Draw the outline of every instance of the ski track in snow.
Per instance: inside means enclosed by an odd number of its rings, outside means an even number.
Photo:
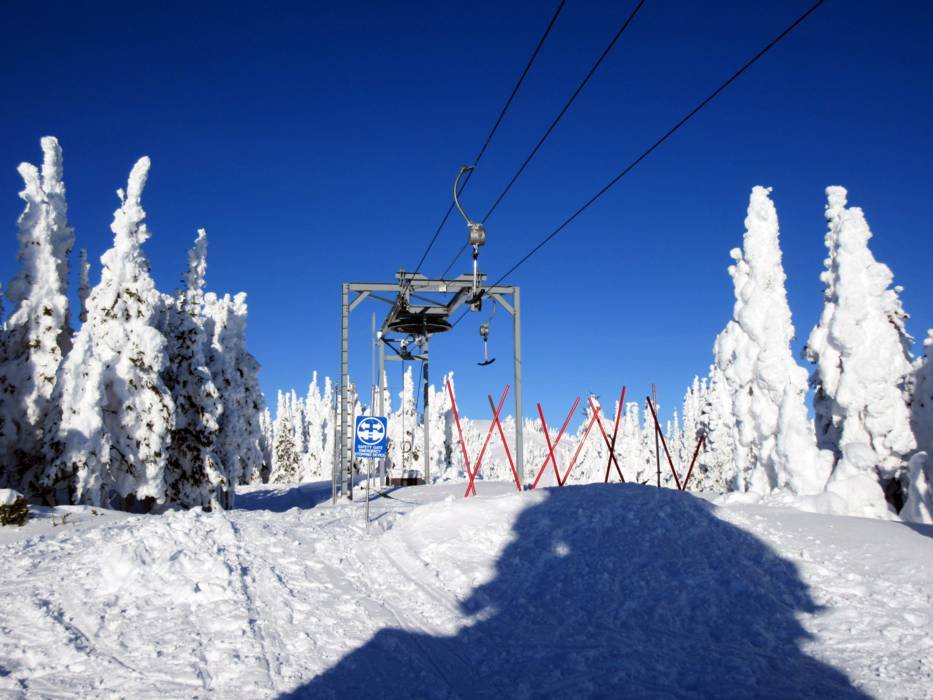
[[[367,532],[360,502],[333,506],[318,493],[301,507],[275,512],[276,497],[287,506],[311,493],[307,488],[256,491],[240,497],[246,508],[225,513],[178,512],[160,516],[88,515],[87,509],[72,508],[73,522],[53,529],[41,518],[17,532],[4,529],[0,546],[0,697],[263,698],[286,694],[342,663],[386,630],[403,630],[401,657],[417,660],[417,667],[399,672],[425,675],[435,697],[494,696],[501,690],[495,676],[478,683],[476,647],[503,654],[508,634],[482,623],[497,611],[476,592],[496,577],[498,557],[517,537],[512,526],[521,512],[546,500],[548,491],[509,495],[510,484],[479,483],[481,498],[462,502],[462,485],[406,489],[372,503],[373,519]],[[879,698],[931,698],[933,667],[933,527],[920,533],[898,523],[812,514],[760,506],[734,505],[711,509],[718,518],[753,535],[795,566],[819,610],[795,614],[811,638],[801,641],[802,652],[842,672],[862,692]],[[585,675],[611,674],[584,635],[573,639],[548,638],[546,621],[530,621],[542,628],[542,637],[524,641],[549,659],[570,652],[595,664]],[[581,671],[568,664],[565,676],[558,672],[524,695],[602,694],[581,683]],[[541,571],[538,561],[516,570],[517,588],[531,590]],[[592,636],[614,634],[611,610],[605,617],[587,621]],[[642,688],[646,694],[668,696],[662,684]],[[456,641],[465,629],[472,631],[470,647]],[[568,523],[582,522],[582,512],[568,513]],[[720,537],[711,537],[710,547],[726,542]],[[373,695],[393,696],[385,686]],[[553,557],[565,556],[557,543]],[[602,515],[593,523],[613,522]]]

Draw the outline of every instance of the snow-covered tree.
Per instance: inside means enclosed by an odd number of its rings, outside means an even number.
[[[442,477],[452,465],[453,448],[460,449],[454,435],[456,431],[454,424],[452,405],[446,386],[448,380],[453,384],[453,372],[443,376],[440,387],[429,386],[430,428],[430,442],[431,450],[430,461],[432,478]]]
[[[274,428],[274,440],[272,448],[273,458],[273,465],[270,477],[270,482],[277,483],[294,483],[298,481],[300,476],[300,455],[297,450],[295,442],[292,398],[293,392],[283,392],[279,390]]]
[[[814,403],[820,445],[832,451],[837,461],[827,490],[844,498],[851,511],[873,516],[886,514],[885,489],[896,503],[901,498],[895,480],[916,443],[910,425],[908,386],[912,369],[909,349],[912,342],[904,327],[905,315],[899,297],[900,288],[891,286],[893,275],[886,265],[876,262],[867,244],[872,235],[861,208],[846,208],[847,191],[841,187],[826,188],[828,230],[825,237],[828,255],[821,278],[825,283],[824,306],[820,320],[809,336],[805,356],[816,365],[812,380],[816,391]]]
[[[101,280],[88,297],[88,321],[82,326],[62,367],[56,393],[62,413],[50,420],[50,465],[43,482],[63,500],[70,498],[79,503],[145,508],[164,500],[165,470],[174,419],[174,403],[162,378],[167,362],[166,339],[156,326],[159,300],[141,244],[150,236],[140,198],[150,169],[149,157],[143,157],[133,166],[126,191],[118,190],[121,206],[116,210],[111,228],[115,236],[113,247],[102,256]]]
[[[308,427],[306,417],[306,406],[304,400],[292,389],[290,402],[291,406],[292,434],[294,439],[295,451],[298,456],[300,464],[298,481],[304,481],[303,477],[308,469],[307,438],[308,432]]]
[[[710,369],[708,380],[702,390],[700,415],[698,419],[698,431],[705,435],[704,445],[698,456],[690,486],[692,490],[723,493],[734,488],[735,479],[733,434],[734,422],[732,411],[732,398],[723,372],[714,364]]]
[[[639,403],[630,401],[626,406],[622,416],[617,440],[616,451],[619,461],[627,480],[637,483],[650,483],[654,481],[654,473],[648,473],[648,462],[643,452],[644,448],[642,440],[639,419]]]
[[[405,370],[403,377],[403,388],[399,395],[400,401],[399,407],[390,417],[388,429],[389,451],[390,466],[398,470],[403,468],[408,470],[415,469],[416,457],[420,457],[417,450],[416,437],[420,431],[418,426],[412,369],[409,365]]]
[[[924,342],[924,355],[915,362],[915,370],[914,387],[911,407],[911,422],[918,449],[927,451],[933,456],[933,329],[930,329]]]
[[[668,481],[673,482],[659,438],[656,425],[647,400],[642,411],[641,448],[641,454],[643,462],[643,472],[648,483],[657,485],[660,472],[660,485],[666,485]],[[660,412],[660,406],[656,403],[654,407],[656,412]]]
[[[681,439],[678,444],[679,462],[684,465],[684,469],[688,468],[700,436],[700,419],[702,408],[702,400],[703,384],[698,376],[696,376],[685,394],[683,402]]]
[[[933,524],[933,453],[918,452],[909,460],[904,478],[905,484],[905,504],[899,514],[904,521],[926,524]]]
[[[777,214],[767,188],[756,186],[751,193],[742,250],[734,249],[730,253],[736,263],[728,268],[734,284],[736,298],[732,319],[715,341],[714,355],[731,393],[735,423],[734,444],[739,490],[765,494],[784,487],[797,494],[814,494],[821,491],[829,474],[828,458],[818,451],[806,411],[807,372],[794,361],[790,346],[794,331],[784,285],[785,277],[781,259]]]
[[[44,156],[41,174],[42,180],[42,188],[50,209],[51,229],[51,241],[58,279],[58,288],[65,293],[68,287],[69,256],[74,246],[75,238],[74,229],[68,224],[66,194],[63,178],[63,165],[62,150],[56,137],[47,136],[40,139]],[[68,317],[66,301],[65,331],[62,335],[62,343],[66,350],[70,348],[71,332]]]
[[[186,507],[229,507],[233,486],[219,457],[216,443],[223,406],[207,365],[204,353],[206,342],[204,311],[204,294],[207,246],[206,231],[200,228],[193,248],[188,252],[188,266],[184,279],[185,289],[174,296],[166,296],[160,326],[167,340],[169,362],[162,374],[176,407],[174,427],[171,434],[166,475],[166,499]]]
[[[264,437],[258,420],[266,405],[258,383],[259,364],[246,348],[246,328],[248,312],[245,293],[220,297],[210,292],[204,295],[204,304],[206,320],[205,329],[209,345],[205,353],[208,368],[221,396],[223,407],[216,444],[220,459],[232,484],[249,483],[257,471],[265,481],[271,467],[265,460]]]
[[[82,248],[79,254],[79,282],[78,295],[80,306],[79,319],[81,323],[87,322],[87,299],[90,293],[89,278],[90,265],[88,261],[87,250]]]
[[[686,463],[684,459],[683,436],[681,431],[679,415],[676,409],[671,418],[667,423],[665,430],[665,435],[674,465],[678,472],[678,475],[682,483],[686,472]]]
[[[319,386],[317,372],[313,372],[311,382],[304,403],[304,419],[307,435],[302,481],[314,481],[329,478],[331,473],[325,473],[324,454],[326,440],[325,431],[331,407],[325,404]]]
[[[586,483],[603,482],[606,464],[609,459],[609,451],[598,425],[595,422],[579,453],[577,461],[568,479],[568,483]],[[595,413],[588,397],[583,412],[583,419],[570,441],[578,445]],[[600,413],[599,417],[610,439],[614,418],[604,414],[600,401],[596,396],[592,396],[593,403]],[[564,460],[563,449],[555,452],[562,479],[570,464],[573,453]],[[541,483],[547,485],[555,485],[553,466],[549,465]],[[552,443],[557,439],[559,427],[553,429],[548,426]],[[614,481],[619,480],[613,464],[609,478]],[[560,447],[565,447],[564,438],[561,439]]]
[[[267,481],[273,464],[272,451],[272,447],[274,439],[273,419],[270,411],[267,405],[260,414],[259,423],[262,436],[262,452],[264,465],[269,465],[264,475],[261,470],[252,474],[250,483],[260,483]]]
[[[44,461],[45,426],[56,407],[52,398],[61,362],[71,343],[68,320],[67,271],[67,255],[73,244],[74,234],[66,219],[61,151],[56,139],[46,136],[41,142],[44,155],[42,171],[28,163],[21,164],[18,170],[26,185],[20,195],[27,205],[18,222],[20,268],[6,289],[6,298],[11,303],[10,315],[0,336],[0,486],[13,488],[35,496]]]
[[[337,417],[335,413],[335,404],[334,385],[330,378],[326,376],[322,398],[322,423],[323,441],[322,464],[322,478],[332,478],[334,467],[334,462],[336,455],[337,425]]]

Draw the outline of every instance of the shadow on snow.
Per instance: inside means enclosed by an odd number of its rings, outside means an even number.
[[[521,512],[514,523],[514,538],[499,558],[494,579],[476,589],[461,605],[462,613],[479,618],[454,636],[436,636],[387,628],[322,674],[283,698],[435,698],[608,697],[865,698],[841,672],[801,651],[801,643],[809,637],[796,616],[819,612],[793,564],[781,559],[757,538],[713,516],[713,506],[685,493],[632,485],[610,486],[595,485],[550,490],[548,499]]]
[[[235,503],[236,509],[253,511],[264,510],[277,513],[281,513],[293,508],[310,509],[332,497],[332,481],[321,481],[295,485],[283,485],[280,489],[274,486],[244,493],[237,493]]]

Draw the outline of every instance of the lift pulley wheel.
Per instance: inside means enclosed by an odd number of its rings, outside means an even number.
[[[388,324],[388,329],[394,332],[416,335],[424,334],[428,335],[450,331],[452,326],[445,316],[434,314],[425,314],[405,312],[401,312],[393,321]]]

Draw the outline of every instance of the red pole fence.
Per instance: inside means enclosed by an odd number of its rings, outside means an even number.
[[[553,463],[558,485],[561,485],[561,477],[556,464],[556,458],[554,451],[559,443],[580,401],[579,397],[577,397],[561,428],[553,446],[551,446],[546,422],[540,402],[537,406],[542,423],[542,427],[549,447],[549,453],[537,475],[533,483],[531,488],[535,489],[549,462]]]
[[[476,496],[474,481],[478,473],[483,458],[493,431],[494,425],[498,420],[498,416],[501,411],[507,395],[510,389],[510,385],[506,385],[497,408],[494,413],[494,420],[490,425],[486,437],[479,455],[477,459],[475,467],[471,473],[468,466],[469,482],[467,489],[464,495],[465,498],[471,493]]]
[[[518,491],[522,492],[522,484],[520,480],[502,427],[491,395],[487,395],[490,406],[494,416],[494,421],[502,441],[505,451]]]

